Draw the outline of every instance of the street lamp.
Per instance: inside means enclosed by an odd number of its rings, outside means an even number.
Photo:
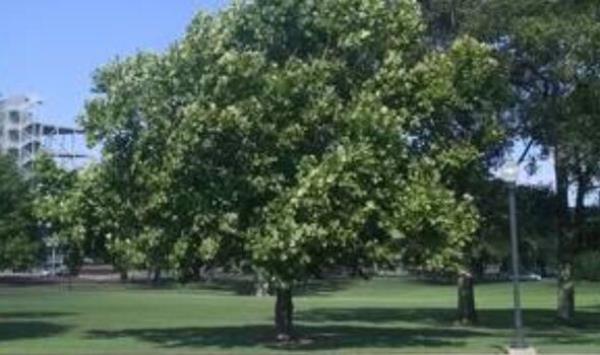
[[[52,252],[52,263],[51,274],[53,277],[56,276],[56,250],[59,245],[59,240],[56,236],[53,236],[49,237],[45,237],[44,242],[47,248],[51,248]],[[49,222],[46,226],[48,229],[51,228],[51,224]]]
[[[514,302],[514,316],[515,336],[511,345],[511,354],[523,353],[528,347],[524,339],[522,314],[520,294],[519,254],[518,247],[517,230],[516,207],[515,195],[516,193],[516,184],[519,173],[519,166],[517,162],[511,160],[506,163],[502,169],[500,175],[503,180],[508,183],[509,216],[510,222],[511,253],[512,265],[513,296]]]

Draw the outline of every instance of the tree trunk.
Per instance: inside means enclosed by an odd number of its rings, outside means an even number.
[[[574,287],[572,271],[572,261],[574,257],[573,242],[573,232],[570,219],[568,198],[569,194],[569,185],[567,167],[568,159],[559,147],[555,147],[555,174],[557,201],[556,210],[558,237],[558,274],[557,311],[557,317],[564,321],[570,321],[573,319],[575,306]]]
[[[191,269],[191,280],[197,282],[202,281],[202,266],[198,266],[194,265]]]
[[[558,286],[558,291],[557,314],[559,319],[565,321],[570,321],[573,319],[575,311],[575,298],[574,285],[572,275],[572,265],[569,261],[564,261],[559,265]]]
[[[120,277],[120,281],[122,282],[126,282],[128,279],[128,271],[125,269],[122,270],[121,269],[119,273]]]
[[[468,272],[461,272],[458,276],[458,319],[461,324],[471,324],[477,322],[477,315],[475,305],[474,283],[474,279],[472,274]]]
[[[574,214],[571,225],[567,233],[564,234],[562,241],[559,245],[560,252],[558,269],[558,291],[557,312],[558,318],[564,321],[572,321],[575,313],[575,295],[573,273],[573,261],[575,257],[576,249],[582,247],[583,234],[583,230],[585,222],[585,196],[588,184],[588,180],[580,166],[576,171],[577,179]]]
[[[152,283],[155,284],[155,285],[159,283],[161,279],[161,270],[160,268],[156,268],[153,270]]]
[[[275,324],[277,335],[277,341],[287,341],[292,338],[293,326],[293,310],[292,293],[290,288],[278,288],[276,292],[275,317]]]

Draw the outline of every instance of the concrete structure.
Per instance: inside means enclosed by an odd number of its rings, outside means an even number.
[[[41,101],[22,95],[5,98],[0,98],[0,153],[7,154],[13,156],[21,168],[30,169],[34,163],[36,155],[43,151],[48,153],[60,162],[70,161],[87,158],[84,154],[76,154],[77,137],[81,137],[83,130],[71,127],[65,127],[39,121],[35,114],[35,108],[40,105]]]

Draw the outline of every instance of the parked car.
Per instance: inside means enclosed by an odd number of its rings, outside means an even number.
[[[522,281],[540,281],[542,280],[542,276],[534,272],[521,272],[519,276],[519,280]],[[512,274],[508,276],[509,281],[514,279],[514,278]]]

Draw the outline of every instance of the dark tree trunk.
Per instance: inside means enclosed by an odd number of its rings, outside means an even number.
[[[125,282],[127,281],[129,277],[128,272],[127,270],[120,270],[119,274],[120,276],[120,280],[121,282]]]
[[[155,268],[153,271],[152,279],[152,283],[154,284],[158,284],[160,282],[161,278],[161,269],[159,268]]]
[[[576,170],[577,180],[574,215],[569,230],[565,235],[559,249],[560,249],[558,277],[558,291],[557,314],[559,318],[564,321],[572,321],[575,314],[575,294],[573,274],[573,263],[577,249],[582,247],[583,239],[583,230],[585,222],[585,198],[586,192],[589,182],[581,166]],[[563,191],[564,194],[569,194]]]
[[[555,147],[555,173],[557,200],[556,210],[558,237],[558,281],[557,304],[557,317],[564,321],[571,321],[574,316],[575,302],[574,292],[575,294],[572,271],[572,261],[574,257],[573,244],[573,230],[570,219],[568,199],[569,191],[569,185],[567,169],[568,157],[561,151],[559,147]]]
[[[284,289],[279,287],[276,292],[275,317],[275,324],[277,335],[277,341],[287,341],[291,339],[293,330],[293,312],[292,291],[288,288]]]
[[[477,322],[477,316],[475,304],[474,283],[474,279],[472,274],[468,272],[461,272],[458,276],[458,319],[461,324],[471,324]]]
[[[570,321],[573,319],[575,311],[575,294],[572,271],[572,264],[567,261],[561,261],[559,266],[558,285],[558,291],[557,314],[558,318],[564,321]]]
[[[194,281],[198,282],[202,280],[202,273],[201,266],[196,266],[196,265],[191,268],[191,280]]]

